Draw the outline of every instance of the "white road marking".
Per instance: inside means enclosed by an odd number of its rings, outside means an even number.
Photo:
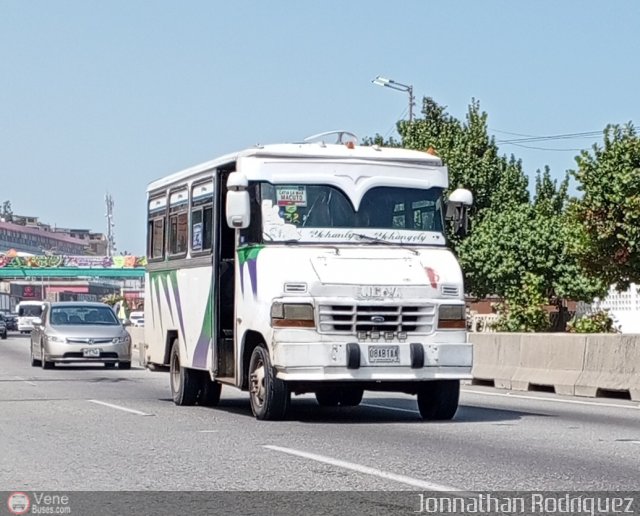
[[[104,402],[97,400],[88,400],[89,402],[105,406],[119,410],[139,415],[144,416],[151,416],[154,414],[151,414],[128,408],[117,405]]]
[[[199,433],[216,433],[219,431],[215,430],[200,430]]]
[[[377,408],[396,411],[411,413],[415,414],[419,414],[419,410],[413,410],[395,407],[366,403],[362,403],[361,406],[364,406],[373,408]]]
[[[415,487],[429,491],[440,491],[444,492],[451,491],[460,491],[459,489],[439,484],[424,481],[419,479],[384,471],[374,468],[329,457],[288,448],[271,445],[265,445],[262,447],[272,450],[316,461],[338,467],[400,483]]]
[[[32,386],[37,386],[37,384],[33,382],[26,380],[26,379],[19,376],[15,376],[14,378]]]
[[[640,409],[640,405],[627,405],[607,403],[603,403],[584,401],[560,399],[552,398],[531,396],[516,394],[510,392],[504,393],[499,393],[473,390],[469,389],[462,389],[462,392],[472,394],[513,398],[518,398],[539,401],[546,401],[560,403],[574,404],[592,406],[616,408],[621,408]]]

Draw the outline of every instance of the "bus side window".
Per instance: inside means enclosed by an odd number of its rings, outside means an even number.
[[[166,209],[166,197],[152,198],[149,202],[147,241],[147,256],[149,260],[158,260],[164,258],[165,246],[165,231]]]
[[[213,223],[213,183],[212,181],[203,184],[195,185],[192,190],[191,217],[190,231],[191,237],[191,251],[194,253],[210,253],[212,249]]]
[[[188,193],[186,188],[172,193],[170,197],[168,239],[168,253],[170,257],[181,257],[186,255],[187,251],[188,227]]]

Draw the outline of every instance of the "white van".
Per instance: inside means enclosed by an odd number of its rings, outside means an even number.
[[[129,316],[129,320],[132,326],[137,327],[143,327],[144,325],[144,312],[142,311],[132,311]]]
[[[30,333],[33,329],[33,320],[41,317],[43,310],[43,301],[22,301],[16,306],[16,310],[18,317],[17,324],[19,333]]]

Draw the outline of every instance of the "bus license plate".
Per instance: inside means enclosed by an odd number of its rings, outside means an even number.
[[[100,357],[100,351],[102,350],[95,348],[89,348],[87,349],[83,349],[83,357]]]
[[[399,363],[399,346],[369,346],[369,363]]]

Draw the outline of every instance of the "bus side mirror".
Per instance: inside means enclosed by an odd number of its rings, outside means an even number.
[[[228,226],[233,229],[243,229],[249,226],[250,219],[250,203],[249,192],[247,191],[248,185],[248,181],[245,175],[239,172],[232,172],[229,176],[227,180],[226,211],[226,218]]]
[[[468,189],[458,188],[451,193],[447,201],[447,206],[446,219],[453,222],[455,230],[455,234],[462,236],[466,235],[468,231],[468,210],[473,204],[473,194]]]

